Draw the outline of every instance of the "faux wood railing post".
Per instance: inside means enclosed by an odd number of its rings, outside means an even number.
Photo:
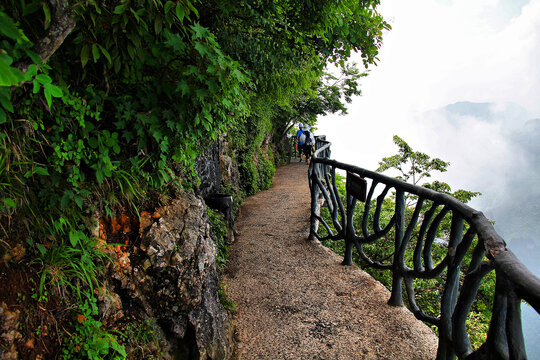
[[[402,271],[404,267],[404,259],[397,253],[397,249],[400,249],[403,239],[405,231],[405,199],[403,191],[398,190],[396,194],[395,205],[395,214],[396,218],[395,223],[395,233],[394,248],[395,250],[392,269],[393,274],[391,294],[388,304],[392,306],[404,306],[402,295],[402,286],[403,278]]]
[[[354,210],[355,203],[356,201],[353,196],[348,194],[347,197],[347,212],[345,224],[345,235],[344,233],[345,240],[345,251],[344,258],[341,264],[347,266],[353,265],[352,255],[353,247],[354,246],[353,239],[354,234],[351,228],[352,224],[352,221]]]

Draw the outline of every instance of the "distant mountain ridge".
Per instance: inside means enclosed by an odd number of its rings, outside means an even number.
[[[446,106],[442,109],[446,112],[453,115],[466,116],[472,116],[484,119],[489,119],[493,114],[492,108],[494,107],[494,103],[482,102],[484,103],[479,103],[464,101],[460,102],[457,102]]]
[[[481,121],[492,123],[498,121],[503,121],[510,124],[519,126],[525,122],[530,116],[527,110],[518,104],[509,102],[500,103],[488,102],[478,102],[462,101],[447,105],[438,110],[453,118],[459,120],[463,117],[473,117]]]

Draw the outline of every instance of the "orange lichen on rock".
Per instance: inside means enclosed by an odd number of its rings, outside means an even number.
[[[139,230],[139,234],[143,234],[152,224],[153,223],[152,216],[148,211],[144,211],[140,213],[140,218],[139,223],[140,221]]]
[[[100,219],[99,226],[99,236],[101,239],[105,239],[110,243],[121,243],[127,245],[134,242],[133,241],[138,237],[139,223],[138,217],[132,215],[128,212],[122,209],[120,209],[116,215],[111,217],[104,217]]]
[[[104,220],[102,217],[99,222],[99,238],[105,240],[107,239],[106,227],[105,226]]]

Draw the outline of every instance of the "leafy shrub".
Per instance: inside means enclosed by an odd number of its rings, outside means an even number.
[[[228,296],[226,284],[224,282],[220,282],[219,285],[218,294],[220,301],[220,302],[224,307],[227,310],[234,313],[237,309],[237,306],[235,302]]]
[[[219,212],[207,207],[207,212],[212,232],[215,237],[214,242],[216,246],[216,266],[220,274],[224,269],[228,261],[228,248],[227,241],[228,231],[228,227],[223,214],[219,213]]]
[[[240,158],[239,169],[241,187],[245,195],[248,196],[252,195],[259,191],[259,174],[255,163],[252,158],[249,154],[243,156]]]
[[[95,298],[89,297],[80,307],[75,317],[74,326],[75,331],[67,340],[64,344],[63,353],[63,358],[67,360],[70,359],[89,359],[93,360],[106,359],[117,360],[126,359],[127,354],[123,345],[119,344],[116,337],[102,328],[102,323],[94,319],[94,316],[98,315],[98,309]]]
[[[271,186],[273,177],[275,173],[275,168],[273,162],[265,158],[259,158],[257,169],[258,173],[258,188],[261,190],[267,190]]]

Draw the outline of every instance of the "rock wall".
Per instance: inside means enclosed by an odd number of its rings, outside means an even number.
[[[222,179],[221,175],[222,173],[220,161],[220,155],[222,151],[222,146],[220,141],[216,141],[204,151],[204,153],[199,156],[196,161],[195,168],[199,177],[201,182],[197,190],[198,194],[205,198],[212,194],[219,192]]]
[[[218,295],[218,275],[215,264],[216,250],[213,242],[204,204],[201,198],[189,193],[184,193],[169,205],[159,209],[148,219],[140,224],[141,242],[130,254],[115,251],[108,245],[109,254],[115,261],[111,262],[109,270],[112,286],[119,295],[120,301],[112,302],[113,311],[102,309],[103,313],[107,312],[117,316],[126,308],[148,318],[154,318],[167,345],[162,347],[164,359],[229,359],[232,355],[232,333],[231,318],[220,302]],[[114,294],[107,297],[114,299]],[[124,309],[114,309],[119,306]]]

